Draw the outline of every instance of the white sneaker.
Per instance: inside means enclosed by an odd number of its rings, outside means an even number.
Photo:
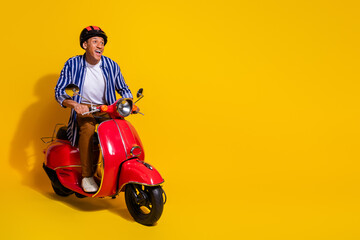
[[[98,186],[94,180],[94,178],[92,177],[86,177],[82,179],[82,184],[81,184],[84,191],[87,192],[96,192],[98,190]]]

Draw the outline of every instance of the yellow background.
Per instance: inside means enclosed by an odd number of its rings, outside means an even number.
[[[95,238],[116,239],[360,239],[360,174],[359,151],[360,121],[359,90],[360,22],[358,1],[309,0],[301,1],[230,0],[136,1],[111,0],[107,1],[46,1],[6,1],[1,4],[1,99],[2,107],[0,197],[0,239],[91,239]],[[126,209],[123,194],[117,199],[78,199],[74,196],[62,198],[55,195],[42,168],[44,145],[39,137],[51,136],[55,123],[67,123],[69,112],[55,103],[53,87],[67,58],[84,53],[79,45],[79,32],[88,25],[97,25],[104,29],[110,38],[104,54],[118,62],[128,85],[134,93],[143,86],[145,98],[138,104],[145,116],[133,116],[129,118],[140,134],[146,151],[146,160],[157,168],[165,179],[164,188],[169,196],[163,214],[156,227],[146,227],[133,222]]]

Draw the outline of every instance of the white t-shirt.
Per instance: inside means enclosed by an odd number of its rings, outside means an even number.
[[[101,63],[101,59],[98,64],[94,65],[92,65],[85,61],[86,63],[86,72],[85,79],[83,87],[83,91],[82,95],[83,97],[81,103],[91,104],[88,100],[89,100],[94,104],[105,104],[105,79],[102,72],[101,67],[100,69]]]

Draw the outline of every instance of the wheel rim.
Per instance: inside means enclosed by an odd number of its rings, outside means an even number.
[[[142,185],[138,185],[132,184],[128,187],[130,187],[131,195],[131,204],[136,213],[140,215],[147,215],[151,213],[153,207],[151,202],[151,198],[147,187]]]

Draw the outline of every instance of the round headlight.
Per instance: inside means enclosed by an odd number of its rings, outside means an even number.
[[[126,117],[130,115],[132,110],[132,103],[131,99],[121,99],[117,102],[116,107],[117,105],[117,111],[122,117]]]

